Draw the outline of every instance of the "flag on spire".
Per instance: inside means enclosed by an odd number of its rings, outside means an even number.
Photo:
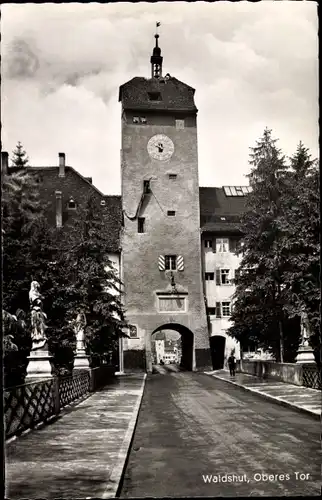
[[[158,27],[162,24],[160,22],[156,22],[156,27]]]

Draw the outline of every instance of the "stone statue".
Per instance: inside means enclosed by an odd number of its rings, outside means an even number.
[[[309,321],[308,316],[305,310],[301,310],[301,345],[306,346],[310,345],[309,344],[310,332],[310,325]]]
[[[77,352],[82,351],[85,349],[85,334],[86,318],[85,314],[82,312],[83,313],[78,313],[77,317],[75,321],[75,329],[77,345]]]
[[[36,281],[32,281],[31,286],[29,293],[29,299],[31,307],[32,305],[36,299],[43,300],[43,296],[40,293],[40,286],[38,282]]]
[[[32,351],[34,351],[45,348],[47,343],[47,338],[45,333],[46,327],[45,322],[48,316],[43,312],[43,308],[42,301],[43,297],[40,293],[40,287],[38,281],[33,281],[31,284],[31,288],[29,293],[29,297],[31,308],[31,325],[32,329],[31,333],[32,341]]]

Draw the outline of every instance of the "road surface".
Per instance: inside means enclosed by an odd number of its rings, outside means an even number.
[[[120,495],[121,498],[199,496],[217,497],[246,496],[293,496],[320,495],[321,476],[320,471],[320,423],[309,416],[271,402],[230,384],[201,373],[177,372],[171,367],[162,371],[148,376],[140,413]]]

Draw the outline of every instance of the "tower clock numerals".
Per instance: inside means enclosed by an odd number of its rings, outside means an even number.
[[[153,136],[152,136],[148,142],[147,146],[147,150],[150,156],[155,159],[162,161],[170,159],[173,154],[174,150],[174,145],[171,139],[167,136],[163,134],[158,134]]]

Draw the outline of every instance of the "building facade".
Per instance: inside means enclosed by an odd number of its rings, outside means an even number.
[[[248,187],[199,188],[198,172],[197,125],[197,110],[194,100],[195,89],[168,74],[163,77],[161,52],[157,36],[151,59],[151,78],[136,77],[121,86],[119,96],[121,107],[122,135],[121,168],[122,196],[105,196],[92,183],[92,179],[83,177],[73,168],[65,165],[65,155],[60,152],[58,165],[53,167],[27,167],[38,175],[40,193],[48,204],[48,217],[58,228],[72,223],[73,216],[85,193],[91,191],[97,198],[98,209],[102,212],[105,230],[110,236],[109,255],[123,283],[123,299],[129,326],[128,338],[120,339],[120,371],[141,370],[152,371],[151,335],[163,330],[176,330],[181,336],[181,363],[186,369],[201,370],[222,367],[231,350],[239,357],[239,345],[226,334],[230,323],[235,271],[241,259],[236,253],[236,243],[242,236],[239,229],[240,216],[244,209]],[[2,170],[10,173],[7,153],[2,153]]]

